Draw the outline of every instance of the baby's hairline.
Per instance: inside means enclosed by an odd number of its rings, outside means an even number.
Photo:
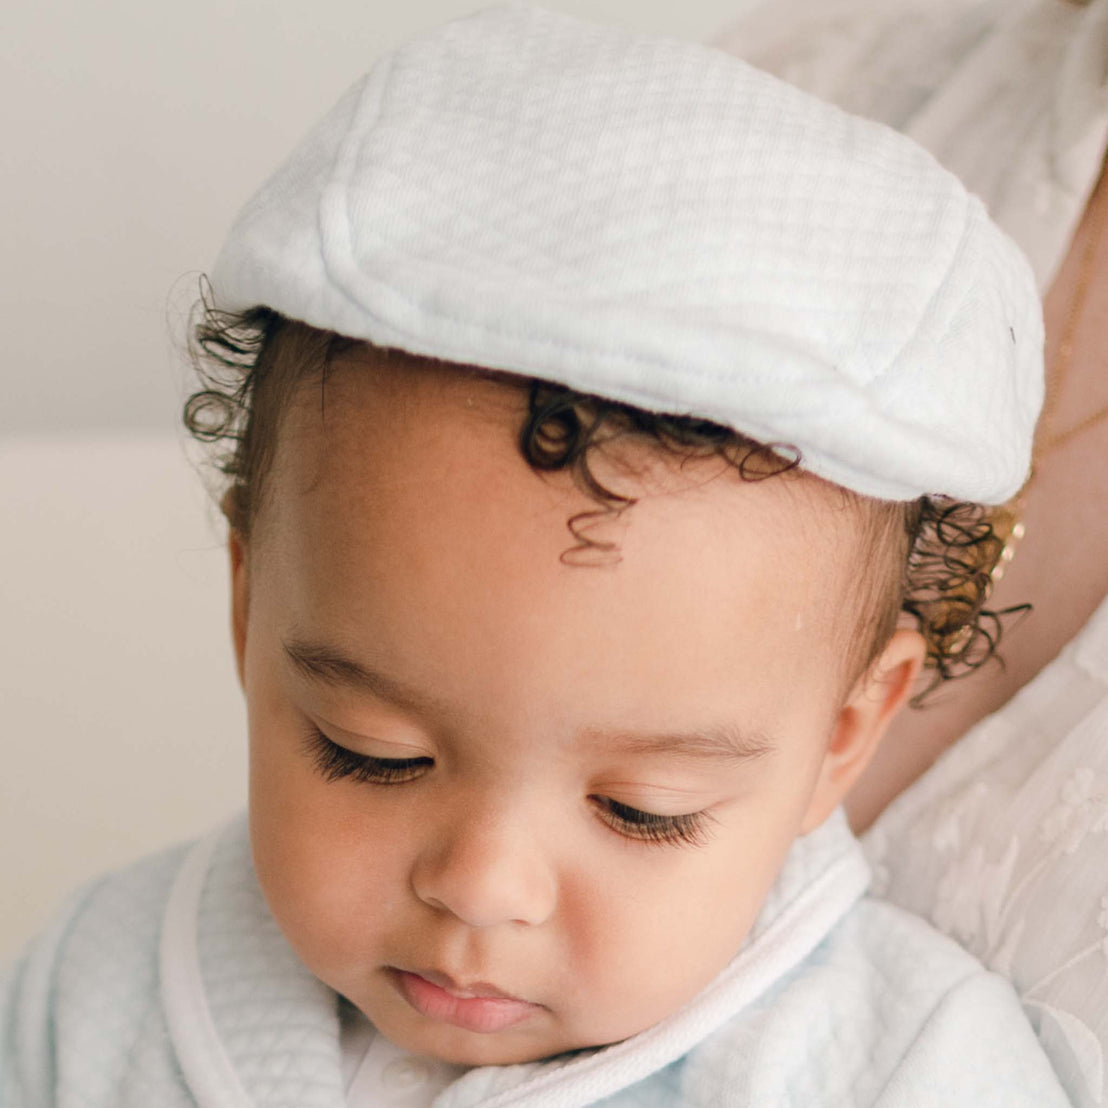
[[[810,500],[813,512],[813,540],[839,561],[841,570],[834,575],[842,584],[824,603],[829,611],[857,611],[853,618],[831,618],[825,613],[809,613],[810,623],[834,626],[833,656],[843,661],[837,684],[842,699],[877,656],[894,628],[889,620],[871,644],[874,619],[872,609],[883,604],[851,571],[876,531],[870,521],[875,512],[888,511],[895,506],[865,496],[802,468],[798,451],[783,455],[731,428],[725,430],[750,454],[741,464],[720,466],[719,454],[691,455],[638,428],[630,427],[618,442],[629,449],[620,453],[625,463],[629,452],[646,461],[640,468],[629,462],[620,474],[630,478],[630,485],[619,484],[618,492],[610,480],[591,488],[592,475],[577,483],[596,508],[570,516],[565,525],[578,544],[562,552],[562,561],[579,569],[616,570],[623,555],[621,542],[590,539],[587,528],[576,524],[608,512],[621,517],[648,495],[681,495],[683,488],[647,489],[642,480],[647,466],[657,463],[671,471],[684,473],[691,462],[714,464],[717,477],[733,476],[737,483],[758,484],[769,478],[789,489],[790,495]],[[460,384],[471,382],[490,387],[464,414],[478,416],[494,410],[496,396],[525,396],[536,387],[568,390],[566,394],[611,406],[618,402],[577,392],[559,384],[510,370],[449,361],[345,337],[343,346],[329,363],[297,378],[287,408],[298,402],[308,404],[334,386],[336,375],[364,370],[369,363],[443,375]],[[816,516],[829,511],[855,517],[849,528],[828,526]],[[522,458],[542,477],[564,476],[572,462],[556,471],[539,468],[523,447]],[[610,460],[614,439],[596,440],[585,447]],[[690,419],[694,417],[647,413],[652,418]],[[899,553],[882,558],[882,565],[900,559]],[[891,571],[885,572],[885,590],[892,588]],[[609,490],[611,499],[597,494],[597,488]],[[742,468],[752,458],[750,473]]]
[[[870,644],[856,670],[863,674],[898,628],[902,614],[917,622],[928,644],[928,666],[935,678],[916,701],[947,680],[973,672],[996,656],[1004,614],[986,610],[991,574],[1001,551],[986,506],[926,497],[902,503],[865,496],[803,469],[801,456],[787,444],[764,444],[709,419],[652,412],[510,370],[447,361],[314,328],[261,306],[237,314],[218,310],[203,285],[189,345],[202,386],[186,403],[183,420],[198,442],[230,448],[211,459],[226,481],[220,503],[231,527],[247,540],[263,499],[274,452],[276,426],[298,384],[315,382],[325,405],[327,377],[348,358],[402,358],[408,365],[448,371],[476,382],[527,389],[529,414],[519,436],[519,450],[538,473],[566,470],[598,506],[566,521],[577,545],[562,553],[573,564],[596,564],[618,556],[608,544],[589,541],[588,519],[624,510],[635,501],[604,486],[589,469],[589,456],[615,426],[678,457],[718,455],[750,481],[785,477],[805,488],[824,490],[864,519],[865,549],[896,547],[896,559],[880,558],[887,572],[854,574],[871,619],[858,622]],[[854,649],[855,634],[844,649]]]

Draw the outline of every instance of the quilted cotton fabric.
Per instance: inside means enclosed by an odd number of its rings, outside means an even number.
[[[442,359],[535,375],[651,409],[708,417],[765,441],[796,446],[809,470],[865,494],[896,500],[932,494],[999,503],[1019,489],[1028,471],[1031,433],[1042,399],[1042,320],[1030,267],[1018,248],[989,221],[982,204],[920,146],[885,126],[852,116],[716,49],[598,26],[520,2],[449,23],[380,60],[310,134],[239,215],[211,276],[217,305],[233,311],[261,304],[323,328]]]
[[[253,872],[246,834],[229,835],[212,860],[203,888],[196,925],[203,940],[198,949],[200,977],[205,983],[204,995],[218,1037],[233,1063],[248,1103],[279,1108],[328,1108],[343,1102],[338,1044],[338,1017],[334,994],[305,969],[281,935],[254,881],[243,878]]]
[[[53,925],[37,939],[0,987],[0,1106],[11,1108],[194,1108],[196,1103],[183,1080],[172,1049],[158,992],[158,944],[166,898],[182,862],[184,850],[177,848],[145,860],[93,884],[73,897]]]
[[[796,845],[741,955],[699,997],[655,1027],[625,1042],[567,1059],[469,1070],[435,1098],[435,1108],[640,1108],[678,1104],[695,1108],[920,1107],[972,1104],[977,1108],[1066,1108],[1064,1097],[1010,987],[921,920],[891,905],[860,898],[868,870],[840,812]],[[0,994],[0,1094],[4,1108],[285,1108],[292,1105],[343,1108],[336,997],[297,960],[269,915],[250,864],[245,821],[240,819],[188,852],[171,851],[108,878],[77,899],[15,969]]]

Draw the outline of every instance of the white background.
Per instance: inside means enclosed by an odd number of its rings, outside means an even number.
[[[317,117],[384,52],[412,34],[487,5],[460,0],[316,0],[192,0],[186,5],[144,0],[21,0],[6,4],[0,58],[3,346],[0,439],[0,962],[48,917],[68,890],[97,872],[203,829],[245,800],[244,722],[227,642],[222,532],[188,463],[177,427],[189,381],[179,349],[198,274],[211,264],[235,211]],[[698,40],[713,36],[756,0],[546,0],[547,6],[602,22]]]

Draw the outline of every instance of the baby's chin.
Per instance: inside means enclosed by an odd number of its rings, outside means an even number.
[[[580,1047],[553,1052],[520,1046],[515,1050],[507,1044],[459,1044],[453,1049],[449,1048],[438,1051],[420,1051],[413,1048],[403,1047],[446,1063],[467,1067],[516,1065],[563,1060],[590,1053],[612,1044],[601,1044],[591,1047]]]
[[[572,1056],[596,1049],[607,1044],[568,1046],[557,1037],[518,1031],[481,1034],[448,1027],[434,1026],[410,1030],[378,1025],[378,1029],[395,1045],[402,1049],[447,1063],[467,1067],[522,1064]]]

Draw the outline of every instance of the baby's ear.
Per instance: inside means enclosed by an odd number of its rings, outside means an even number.
[[[244,666],[249,598],[248,564],[245,542],[240,532],[231,526],[228,537],[228,548],[230,572],[231,625],[235,660],[240,686],[244,686]]]
[[[846,794],[868,765],[892,719],[905,703],[914,687],[926,656],[926,643],[917,631],[901,629],[896,631],[881,654],[857,681],[839,712],[829,739],[822,766],[801,830],[804,834],[820,825],[842,801]]]

